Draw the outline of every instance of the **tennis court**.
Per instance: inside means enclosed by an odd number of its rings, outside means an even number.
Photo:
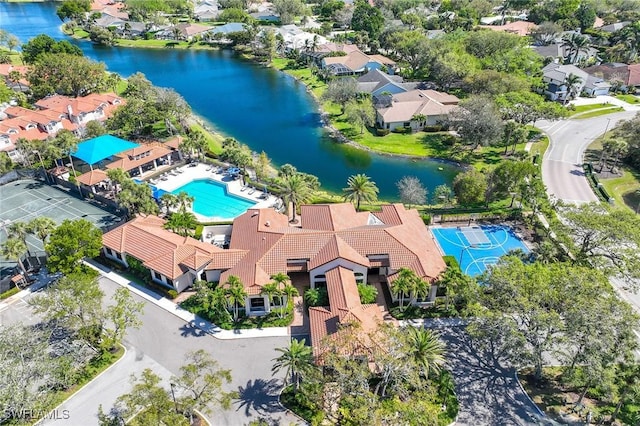
[[[464,273],[471,276],[476,276],[482,274],[488,266],[495,264],[501,257],[516,249],[528,253],[528,249],[510,227],[497,225],[483,225],[452,228],[431,228],[442,252],[446,255],[455,257]]]
[[[19,180],[0,186],[0,245],[7,239],[7,228],[11,223],[19,221],[28,222],[37,217],[42,216],[48,217],[59,223],[66,219],[74,220],[82,218],[94,223],[102,229],[106,229],[118,223],[121,219],[94,205],[78,199],[62,190],[50,186],[36,180]],[[43,252],[42,243],[30,234],[27,238],[28,249],[32,252]],[[6,261],[0,256],[0,269],[3,275],[7,273],[7,269],[16,264],[12,261]]]

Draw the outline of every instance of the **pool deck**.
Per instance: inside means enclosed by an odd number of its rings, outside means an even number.
[[[276,196],[269,194],[266,199],[261,199],[264,193],[263,191],[256,188],[252,194],[248,193],[253,189],[249,188],[242,191],[242,184],[240,179],[233,180],[221,173],[215,173],[220,168],[201,163],[195,166],[185,165],[172,170],[171,172],[180,169],[182,173],[166,174],[166,181],[158,177],[147,182],[164,191],[171,192],[197,179],[210,179],[225,185],[228,193],[251,202],[256,203],[252,208],[273,208],[279,200]],[[227,222],[231,219],[212,216],[204,216],[192,211],[200,222]]]

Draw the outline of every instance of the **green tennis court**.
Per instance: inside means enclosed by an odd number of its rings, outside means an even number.
[[[120,218],[106,211],[95,205],[81,200],[66,192],[36,180],[27,179],[16,181],[0,186],[0,245],[8,238],[8,227],[13,223],[19,221],[28,222],[37,217],[41,216],[48,217],[59,223],[66,219],[72,220],[81,218],[92,222],[104,230],[113,226],[120,222]],[[15,262],[0,257],[0,278],[5,276],[15,266]],[[30,234],[27,238],[27,244],[30,251],[38,253],[43,251],[42,243]]]

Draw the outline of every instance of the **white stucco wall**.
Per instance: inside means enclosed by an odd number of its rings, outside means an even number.
[[[315,277],[319,275],[324,275],[328,271],[338,266],[342,266],[356,273],[362,273],[363,275],[364,282],[368,281],[367,280],[367,274],[368,270],[366,266],[359,265],[355,263],[348,261],[344,259],[336,259],[332,261],[313,269],[309,272],[311,288],[315,288],[316,279]]]

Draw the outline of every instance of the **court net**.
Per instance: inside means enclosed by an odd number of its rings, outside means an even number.
[[[471,227],[460,227],[458,228],[463,235],[467,241],[469,245],[474,246],[484,244],[491,244],[491,240],[487,237],[483,230],[478,226],[473,226]]]

